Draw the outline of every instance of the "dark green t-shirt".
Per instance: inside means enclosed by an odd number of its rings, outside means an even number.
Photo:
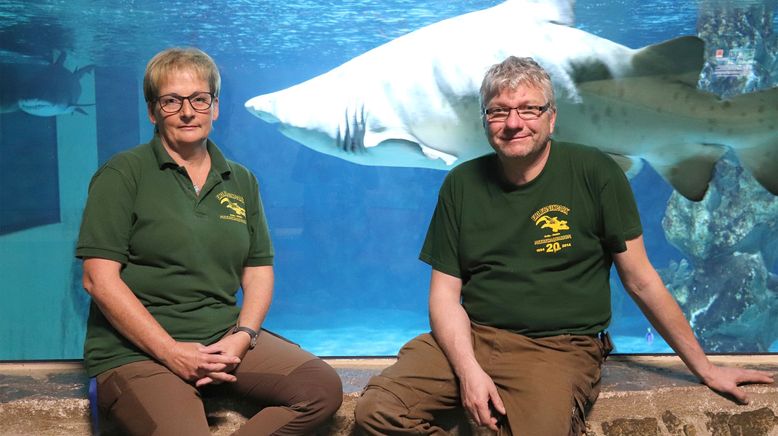
[[[613,252],[624,252],[626,241],[638,237],[642,230],[634,198],[625,175],[611,158],[596,149],[579,145],[553,142],[547,163],[539,176],[528,184],[517,187],[504,178],[498,157],[493,153],[462,164],[452,170],[443,183],[420,258],[437,270],[462,279],[462,303],[472,322],[505,329],[532,337],[542,337],[563,334],[594,334],[606,328],[611,318],[609,278]]]
[[[236,295],[245,266],[273,265],[273,251],[255,177],[243,166],[225,159],[215,144],[208,140],[207,148],[211,158],[211,170],[198,198],[184,169],[174,162],[155,135],[151,142],[118,154],[98,170],[91,182],[75,256],[82,258],[104,258],[122,263],[121,277],[142,303],[175,340],[208,343],[216,341],[237,319]],[[91,303],[85,346],[85,363],[90,377],[123,364],[150,358],[113,328],[96,305]]]

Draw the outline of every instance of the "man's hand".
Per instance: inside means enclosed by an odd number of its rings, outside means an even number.
[[[749,399],[745,391],[738,386],[748,384],[764,383],[767,384],[774,383],[774,376],[768,372],[746,369],[716,366],[712,365],[710,371],[703,378],[703,382],[711,389],[740,404],[749,404]]]
[[[470,368],[469,373],[459,378],[460,382],[460,395],[463,406],[478,425],[486,426],[494,431],[498,431],[499,416],[494,416],[492,410],[494,410],[500,415],[505,415],[506,411],[495,385],[491,378],[480,368]],[[491,409],[490,402],[493,407]]]
[[[203,348],[203,352],[213,355],[227,357],[233,357],[238,360],[227,364],[223,369],[211,372],[202,377],[196,381],[195,386],[200,387],[211,383],[216,384],[224,382],[233,382],[237,380],[235,376],[230,374],[235,370],[249,348],[250,340],[250,336],[242,332],[227,335],[212,345]]]

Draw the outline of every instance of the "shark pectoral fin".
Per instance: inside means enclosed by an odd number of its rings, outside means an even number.
[[[774,195],[778,195],[778,139],[773,143],[765,144],[761,146],[746,148],[736,149],[735,153],[742,164],[764,188]]]
[[[434,160],[439,159],[443,161],[446,166],[451,166],[458,158],[458,157],[431,147],[426,145],[412,134],[406,131],[397,129],[389,129],[378,131],[366,131],[364,141],[365,148],[369,149],[378,146],[382,143],[396,143],[400,141],[418,146],[418,150],[428,159]]]
[[[690,72],[699,73],[704,65],[704,42],[699,38],[691,36],[684,36],[660,43],[644,47],[635,54],[632,60],[633,71],[628,76],[683,75]]]
[[[427,146],[419,143],[421,150],[424,155],[431,159],[439,159],[443,161],[448,167],[454,164],[458,158],[458,157],[452,155],[447,153]]]
[[[73,72],[75,76],[79,79],[85,74],[92,73],[95,69],[95,65],[91,64],[78,68]]]
[[[668,148],[655,160],[647,158],[649,162],[668,182],[673,188],[686,198],[693,201],[698,201],[702,200],[712,177],[713,169],[716,163],[727,150],[724,146],[716,144],[679,144]]]
[[[642,170],[643,164],[642,159],[635,157],[627,156],[619,154],[607,153],[619,166],[625,173],[628,178],[631,179],[635,176]]]

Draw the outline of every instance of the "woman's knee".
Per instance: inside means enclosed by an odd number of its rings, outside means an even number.
[[[320,359],[315,359],[305,363],[293,371],[289,376],[297,391],[296,400],[297,406],[308,409],[308,413],[328,417],[336,412],[340,406],[343,399],[342,382],[336,371],[325,362]]]

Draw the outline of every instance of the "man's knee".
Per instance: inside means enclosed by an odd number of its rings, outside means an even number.
[[[394,395],[380,388],[373,387],[369,387],[358,400],[355,409],[355,422],[357,427],[363,434],[374,435],[386,434],[389,429],[398,427],[400,418],[407,410],[401,401]]]

